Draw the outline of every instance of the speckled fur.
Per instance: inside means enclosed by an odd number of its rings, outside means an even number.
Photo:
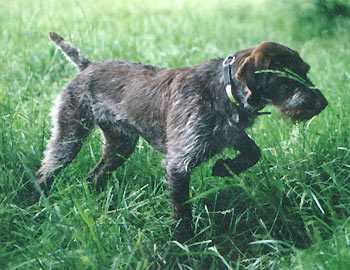
[[[260,150],[244,130],[253,123],[258,111],[268,104],[273,104],[295,120],[308,118],[319,113],[326,105],[326,100],[318,90],[311,90],[291,82],[282,81],[270,74],[255,75],[255,71],[280,65],[292,68],[302,76],[306,76],[308,66],[297,53],[286,47],[277,43],[265,42],[254,48],[236,52],[234,88],[242,104],[249,110],[243,110],[232,104],[227,97],[224,88],[222,64],[223,59],[215,59],[195,66],[175,69],[167,69],[119,60],[93,63],[81,56],[77,50],[55,33],[51,33],[50,38],[65,53],[81,71],[75,79],[69,84],[56,101],[52,115],[54,126],[38,175],[38,186],[48,189],[56,173],[74,159],[84,139],[95,126],[101,128],[104,138],[103,155],[101,160],[90,174],[89,178],[99,189],[105,185],[106,175],[120,166],[132,153],[140,135],[156,149],[165,155],[165,167],[174,209],[175,218],[181,220],[177,231],[179,240],[187,239],[192,231],[191,205],[185,202],[189,199],[189,182],[191,170],[204,161],[228,147],[232,147],[239,151],[239,155],[234,159],[218,160],[213,169],[213,176],[227,176],[233,173],[238,174],[254,165],[260,159]],[[281,85],[292,87],[294,91],[286,92]],[[243,96],[247,92],[251,92],[253,96]]]

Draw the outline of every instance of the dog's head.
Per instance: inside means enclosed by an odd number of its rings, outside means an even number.
[[[306,64],[297,52],[287,47],[277,43],[271,42],[264,42],[254,48],[237,53],[235,78],[240,81],[245,88],[246,97],[245,98],[248,104],[258,108],[268,104],[272,104],[278,107],[282,113],[295,121],[307,120],[320,113],[326,107],[328,103],[326,99],[319,90],[315,88],[313,84],[309,79],[307,75],[310,69],[310,65]]]

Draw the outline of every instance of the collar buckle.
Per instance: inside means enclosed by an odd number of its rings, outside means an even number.
[[[236,58],[236,56],[234,55],[230,55],[228,56],[227,56],[223,62],[223,66],[225,67],[226,66],[231,66],[231,68]]]
[[[234,84],[232,76],[232,73],[233,65],[236,59],[235,55],[228,55],[223,62],[224,78],[224,84],[227,96],[232,103],[237,106],[240,107],[240,104],[236,97],[234,95],[232,91],[233,84]]]

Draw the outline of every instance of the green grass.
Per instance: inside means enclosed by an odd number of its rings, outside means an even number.
[[[312,16],[312,9],[307,1],[298,0],[291,4],[275,1],[224,1],[118,1],[20,0],[0,2],[0,265],[0,269],[305,269],[350,269],[350,148],[349,144],[350,62],[350,21],[335,19],[331,21]],[[54,98],[77,72],[48,42],[47,35],[48,31],[56,31],[74,43],[88,58],[98,61],[108,58],[122,58],[169,67],[191,65],[207,59],[226,55],[237,50],[252,46],[263,40],[278,41],[298,50],[312,67],[311,78],[330,101],[330,105],[321,115],[305,125],[293,126],[275,111],[271,117],[261,117],[249,132],[263,150],[263,159],[253,168],[240,176],[224,179],[215,178],[210,175],[212,160],[194,171],[191,188],[197,237],[188,245],[180,245],[172,240],[171,215],[164,172],[160,164],[162,157],[141,140],[132,158],[112,176],[107,189],[99,194],[90,191],[86,182],[87,173],[100,157],[100,140],[97,132],[90,137],[76,160],[58,176],[49,197],[33,204],[30,194],[31,186],[50,132],[49,110]],[[235,154],[228,150],[224,155]]]

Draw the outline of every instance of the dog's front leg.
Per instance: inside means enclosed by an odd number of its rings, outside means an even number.
[[[189,197],[189,191],[190,173],[184,168],[180,168],[175,164],[168,161],[166,167],[167,180],[169,185],[170,195],[172,203],[174,216],[176,223],[175,233],[175,237],[177,241],[183,242],[189,239],[193,236],[192,217],[192,212],[191,205],[188,201]]]
[[[261,157],[261,153],[259,148],[256,144],[246,133],[242,132],[241,136],[239,136],[235,143],[234,148],[239,151],[239,155],[233,159],[219,159],[215,164],[212,170],[212,175],[215,176],[222,176],[220,177],[230,176],[233,174],[237,175],[251,167],[257,163]]]

